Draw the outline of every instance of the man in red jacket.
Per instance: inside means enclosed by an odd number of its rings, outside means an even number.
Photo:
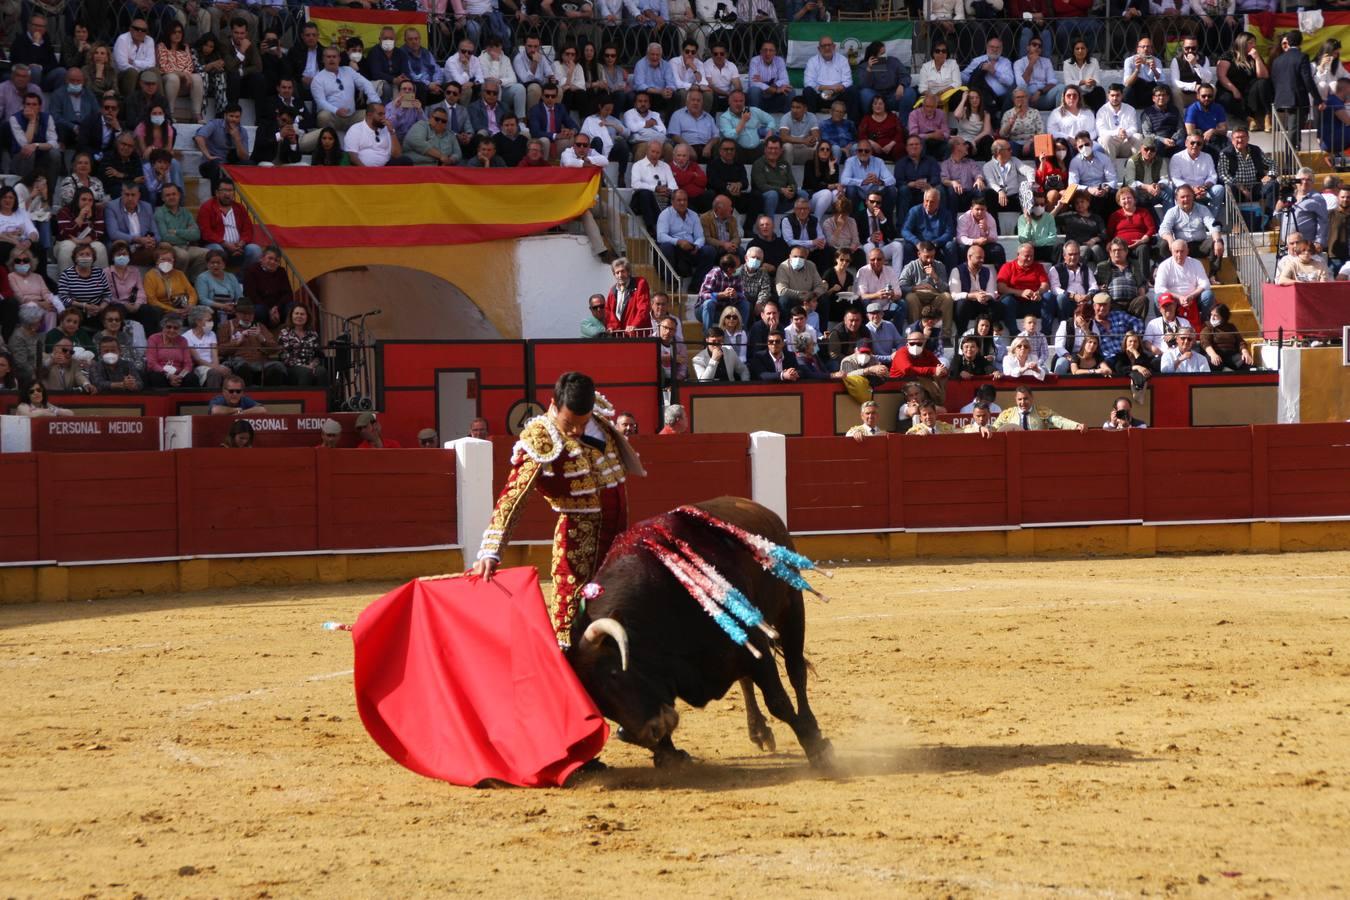
[[[202,204],[197,215],[200,233],[207,250],[218,249],[225,253],[228,263],[234,265],[252,266],[262,255],[262,249],[254,240],[254,226],[244,205],[236,202],[234,183],[223,180],[216,189],[214,197]]]
[[[896,353],[893,357],[889,374],[891,378],[920,384],[931,402],[940,407],[945,404],[945,392],[948,370],[936,354],[926,348],[924,332],[908,332],[905,351]]]
[[[632,336],[640,329],[650,329],[650,290],[645,278],[630,275],[628,258],[620,258],[613,261],[611,268],[615,281],[606,298],[604,312],[607,330],[612,334],[623,331]]]

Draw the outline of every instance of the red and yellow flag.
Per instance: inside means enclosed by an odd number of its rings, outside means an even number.
[[[280,245],[300,248],[463,244],[537,234],[590,210],[599,188],[598,169],[556,167],[488,169],[461,167],[231,167],[226,168],[246,204]]]
[[[1350,57],[1350,12],[1327,11],[1301,15],[1297,13],[1271,13],[1251,14],[1246,17],[1246,29],[1256,36],[1259,52],[1268,59],[1275,47],[1279,35],[1291,31],[1303,30],[1303,39],[1302,49],[1316,65],[1322,45],[1327,39],[1335,38],[1342,43],[1341,53],[1343,62]]]
[[[402,45],[404,30],[410,27],[415,28],[421,35],[423,48],[428,45],[427,22],[427,13],[378,10],[344,7],[323,7],[307,6],[306,13],[309,21],[316,25],[319,31],[319,46],[324,47],[334,45],[344,48],[347,38],[359,36],[367,50],[367,55],[371,54],[371,48],[378,47],[380,30],[387,26],[395,28],[397,45]]]

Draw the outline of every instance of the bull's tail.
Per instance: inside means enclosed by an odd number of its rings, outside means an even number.
[[[780,641],[775,640],[770,643],[770,647],[775,656],[783,660],[786,666],[787,660]],[[817,672],[812,661],[803,653],[801,659],[807,671],[812,677],[816,676]]]

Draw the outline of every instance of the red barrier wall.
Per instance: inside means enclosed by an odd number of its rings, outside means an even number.
[[[888,521],[888,499],[886,491],[877,491],[878,484],[886,478],[888,440],[857,441],[847,438],[826,437],[814,438],[805,437],[788,440],[787,468],[788,524],[791,531],[831,530],[840,528],[839,522],[847,520],[849,528],[885,528]]]
[[[0,562],[14,562],[41,559],[39,533],[39,516],[38,453],[0,454],[0,518]]]
[[[648,473],[647,477],[628,478],[629,521],[635,522],[667,511],[682,504],[700,501],[723,495],[750,497],[749,435],[640,435],[633,442],[634,449],[638,452]]]
[[[38,453],[38,477],[40,558],[60,561],[168,557],[180,555],[177,515],[178,501],[174,455],[157,451],[67,454]]]
[[[438,450],[383,452],[337,449],[317,454],[318,542],[319,549],[342,549],[399,546],[408,547],[456,543],[457,539],[455,452]]]
[[[787,440],[789,526],[795,531],[913,530],[1123,522],[1167,522],[1308,517],[1350,516],[1350,423],[1231,427],[1203,429],[1137,429],[1126,432],[1008,432],[991,435],[888,436],[860,443],[846,438],[797,438]]]
[[[361,451],[290,448],[239,450],[208,448],[168,452],[38,453],[0,455],[0,511],[0,563],[45,560],[64,562],[331,550],[360,550],[452,544],[458,541],[454,452],[446,450]]]
[[[889,463],[884,471],[877,473],[877,486],[880,491],[882,478],[889,476],[889,508],[892,526],[914,529],[935,528],[982,527],[1006,524],[1009,519],[1009,499],[1004,490],[1007,479],[1006,450],[998,435],[990,439],[964,435],[935,435],[931,436],[888,437]]]
[[[1342,423],[1300,425],[1293,427],[1257,429],[1254,450],[1258,478],[1268,478],[1265,493],[1269,500],[1259,514],[1278,517],[1350,515],[1350,425]]]
[[[316,450],[297,448],[276,448],[241,450],[221,448],[202,448],[174,452],[177,463],[180,543],[182,555],[259,553],[316,550],[317,544]]]

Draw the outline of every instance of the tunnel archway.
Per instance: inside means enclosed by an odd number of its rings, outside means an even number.
[[[498,339],[505,336],[464,291],[441,276],[424,270],[401,265],[373,264],[345,266],[328,271],[308,281],[325,312],[344,318],[379,309],[382,314],[366,319],[369,337],[378,340],[467,340]]]

